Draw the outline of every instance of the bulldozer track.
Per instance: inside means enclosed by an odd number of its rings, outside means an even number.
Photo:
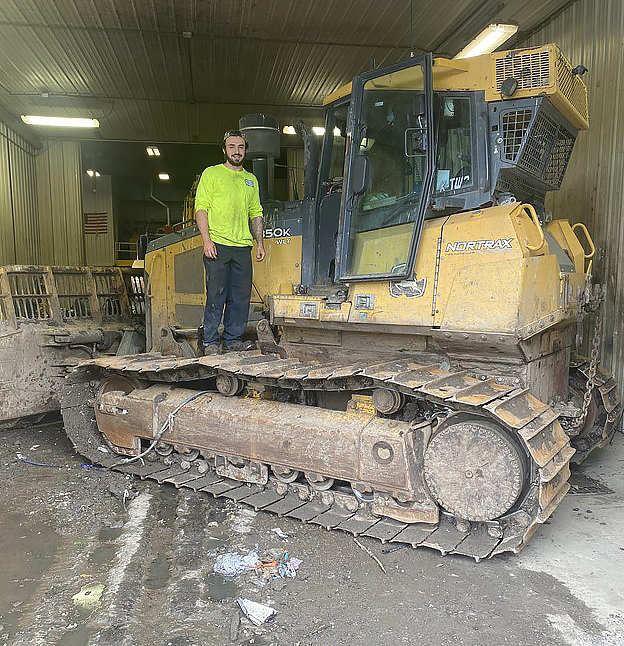
[[[554,411],[527,391],[490,379],[478,379],[464,371],[450,370],[438,364],[420,364],[414,359],[341,365],[324,362],[307,362],[254,351],[190,359],[153,355],[107,357],[81,362],[74,370],[74,378],[90,385],[92,394],[100,379],[112,375],[165,384],[189,382],[225,375],[246,384],[262,385],[278,390],[319,391],[358,391],[382,388],[439,405],[446,413],[465,412],[494,420],[523,446],[530,463],[521,501],[500,519],[481,522],[465,521],[442,509],[438,524],[406,523],[372,514],[370,503],[348,490],[334,489],[320,491],[299,482],[286,483],[271,476],[265,485],[250,484],[217,475],[214,470],[201,472],[182,456],[147,456],[152,460],[115,466],[118,471],[247,504],[255,509],[358,535],[373,537],[385,542],[397,542],[437,549],[443,554],[461,554],[479,560],[507,551],[518,552],[540,524],[546,521],[569,489],[570,461],[575,452]],[[76,449],[94,462],[110,466],[120,458],[102,453],[101,440],[93,415],[93,408],[79,398],[63,408],[67,432]],[[73,432],[78,420],[90,429],[85,433]]]

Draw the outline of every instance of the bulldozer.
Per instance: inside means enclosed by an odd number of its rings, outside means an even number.
[[[454,60],[424,55],[363,73],[325,99],[325,131],[321,153],[303,127],[306,163],[304,199],[278,203],[267,190],[263,199],[267,259],[255,268],[251,321],[255,320],[256,350],[203,357],[197,349],[197,331],[204,303],[201,238],[193,223],[150,243],[145,257],[147,353],[86,359],[73,368],[61,402],[66,431],[78,451],[95,462],[123,472],[228,499],[330,529],[482,559],[522,549],[535,530],[548,519],[569,489],[570,465],[610,442],[622,417],[617,383],[599,364],[601,286],[592,284],[593,241],[585,225],[552,218],[545,205],[546,193],[560,188],[578,133],[589,126],[587,95],[581,67],[573,67],[554,44]],[[268,182],[277,128],[261,114],[248,128],[249,150],[260,182]],[[594,312],[590,358],[581,357],[582,323]]]

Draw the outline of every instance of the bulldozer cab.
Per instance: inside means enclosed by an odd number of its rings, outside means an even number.
[[[383,279],[403,279],[411,274],[424,219],[486,202],[487,198],[480,189],[486,181],[484,95],[469,91],[433,91],[433,60],[429,55],[415,58],[357,76],[352,82],[350,96],[330,104],[327,109],[325,135],[320,168],[317,227],[318,278],[347,282]],[[334,240],[330,246],[329,236],[333,234]],[[442,205],[432,211],[433,204]],[[330,266],[325,276],[322,270]]]
[[[546,192],[559,189],[578,131],[588,128],[586,91],[583,83],[554,44],[458,61],[421,56],[356,76],[351,83],[326,98],[326,124],[317,195],[317,283],[404,279],[412,273],[424,220],[511,202],[531,203],[544,223],[548,218],[543,207]],[[329,261],[329,236],[335,236],[335,259]]]

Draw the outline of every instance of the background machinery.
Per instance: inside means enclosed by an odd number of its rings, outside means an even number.
[[[67,367],[85,358],[118,352],[124,354],[141,352],[144,348],[143,272],[113,267],[95,268],[76,266],[17,266],[0,267],[0,429],[39,421],[48,413],[58,413]]]
[[[314,143],[306,136],[306,198],[295,203],[278,203],[266,198],[267,260],[255,268],[257,352],[196,357],[196,334],[204,299],[200,237],[193,226],[150,243],[146,257],[148,354],[97,358],[80,363],[62,403],[67,432],[79,452],[98,462],[145,477],[244,502],[255,507],[331,528],[481,558],[521,549],[536,528],[547,519],[568,490],[569,464],[610,441],[622,414],[616,383],[598,367],[597,341],[590,361],[576,356],[580,323],[589,310],[598,308],[603,292],[591,284],[592,240],[583,224],[551,219],[544,206],[545,194],[560,187],[578,131],[588,128],[586,88],[579,74],[553,44],[459,60],[420,57],[362,74],[326,99],[326,128],[317,176]],[[259,144],[257,156],[270,158],[269,151]]]

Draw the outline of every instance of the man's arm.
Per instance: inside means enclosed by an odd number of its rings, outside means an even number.
[[[250,223],[251,225],[251,231],[253,238],[257,241],[256,261],[262,261],[266,255],[263,243],[263,216],[259,216],[253,218]]]
[[[196,189],[195,202],[195,213],[196,221],[202,237],[204,253],[206,257],[213,259],[217,258],[217,252],[216,247],[210,236],[208,224],[208,211],[211,207],[212,202],[211,187],[211,182],[209,168],[203,172]]]
[[[202,209],[196,211],[196,221],[202,237],[203,243],[204,253],[208,258],[215,259],[217,256],[217,250],[213,241],[211,240],[208,227],[207,216],[206,210]]]

